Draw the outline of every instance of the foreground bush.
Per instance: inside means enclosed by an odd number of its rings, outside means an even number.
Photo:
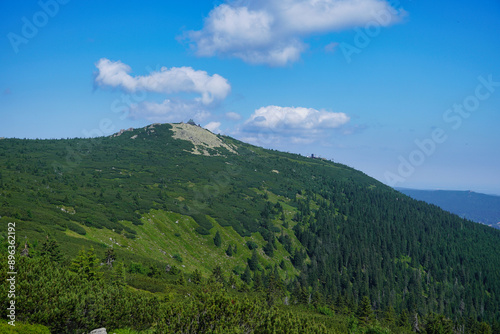
[[[16,321],[15,326],[8,325],[6,321],[2,321],[1,323],[0,321],[0,334],[8,334],[12,333],[27,334],[27,333],[32,334],[50,334],[50,330],[46,327],[41,325],[34,325],[21,323]]]
[[[96,328],[105,327],[109,328],[132,327],[136,329],[145,329],[151,326],[156,313],[157,305],[157,299],[141,292],[134,292],[117,284],[111,284],[96,276],[84,275],[72,272],[45,257],[33,258],[19,257],[18,266],[16,302],[16,320],[45,325],[54,333],[81,333],[88,332]],[[5,319],[8,300],[4,299],[1,303],[1,316]],[[1,268],[0,277],[4,282],[6,273],[6,268]],[[5,285],[1,285],[0,290],[1,295],[6,295]],[[31,333],[29,330],[23,333]]]
[[[314,323],[295,314],[281,311],[274,307],[270,308],[264,300],[259,298],[251,300],[247,298],[237,299],[224,292],[221,286],[214,284],[203,292],[183,303],[162,306],[159,313],[159,320],[155,327],[156,333],[243,333],[282,333],[286,334],[299,333],[327,333],[326,328],[321,324]]]

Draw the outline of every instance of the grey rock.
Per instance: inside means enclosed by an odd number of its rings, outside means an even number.
[[[98,329],[93,330],[88,334],[107,334],[106,328],[100,328]]]

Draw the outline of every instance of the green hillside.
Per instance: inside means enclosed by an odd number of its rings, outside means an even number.
[[[364,332],[381,333],[430,330],[435,327],[465,328],[472,333],[496,330],[500,316],[500,231],[465,220],[434,207],[414,200],[347,166],[329,161],[263,149],[187,124],[154,124],[144,128],[121,131],[114,136],[89,139],[43,140],[0,139],[0,220],[3,226],[15,221],[18,260],[23,249],[30,254],[19,262],[23,268],[56,268],[57,274],[47,276],[47,280],[60,287],[67,303],[57,304],[58,311],[83,303],[91,310],[98,303],[70,291],[102,291],[110,296],[120,294],[124,313],[119,317],[104,306],[99,312],[107,312],[117,319],[142,303],[157,305],[141,321],[119,320],[113,322],[94,315],[82,316],[67,310],[68,318],[64,321],[46,298],[29,288],[32,277],[26,274],[20,305],[19,320],[48,326],[54,331],[72,327],[68,332],[82,332],[96,326],[124,327],[161,332],[170,325],[181,329],[205,304],[198,304],[202,297],[240,306],[239,312],[248,313],[252,306],[245,298],[267,305],[268,310],[246,323],[251,332],[265,331],[264,319],[289,321],[294,326],[312,326],[311,332]],[[30,300],[44,300],[50,316],[44,317],[29,304]],[[163,324],[166,314],[178,314],[179,324]],[[0,231],[3,241],[2,252],[7,250],[7,227]],[[229,318],[223,333],[240,327]],[[2,266],[2,275],[7,275],[7,268]],[[223,323],[213,318],[207,323]]]

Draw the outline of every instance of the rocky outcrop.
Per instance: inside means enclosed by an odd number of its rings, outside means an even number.
[[[88,334],[107,334],[106,328],[100,328],[98,329],[93,330]]]
[[[114,134],[110,137],[117,137],[121,135],[126,132],[132,131],[135,129],[131,128],[128,128],[130,129],[122,129],[117,133]]]

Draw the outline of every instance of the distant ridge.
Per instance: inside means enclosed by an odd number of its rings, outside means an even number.
[[[439,206],[443,209],[464,218],[496,228],[500,230],[500,196],[489,195],[468,191],[427,190],[421,190],[400,188],[395,189],[415,199]]]

